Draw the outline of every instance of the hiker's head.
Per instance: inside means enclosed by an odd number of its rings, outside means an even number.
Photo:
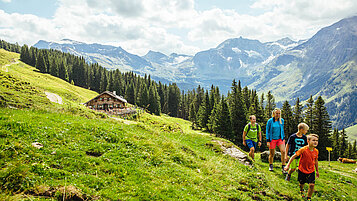
[[[277,120],[281,121],[279,122],[282,123],[281,120],[280,116],[281,118],[281,110],[279,108],[275,108],[272,112],[272,117],[275,118],[276,122]]]
[[[298,129],[299,133],[306,134],[309,129],[309,126],[305,123],[301,123],[298,125]]]
[[[249,117],[251,124],[255,124],[256,120],[256,116],[254,115],[253,115],[249,116]]]
[[[309,147],[310,146],[317,147],[318,143],[319,136],[316,134],[309,134],[308,136],[307,134],[307,139]]]

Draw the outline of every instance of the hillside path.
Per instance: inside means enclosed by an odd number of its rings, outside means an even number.
[[[8,68],[6,68],[14,64],[18,64],[20,62],[18,61],[12,61],[11,63],[3,65],[1,68],[2,71],[7,72],[8,72]]]
[[[59,104],[63,104],[62,99],[59,95],[53,93],[47,92],[45,92],[46,95],[48,99],[52,102],[58,103]]]

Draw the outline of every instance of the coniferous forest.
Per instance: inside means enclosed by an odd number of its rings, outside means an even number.
[[[193,129],[201,129],[231,141],[242,148],[242,134],[244,127],[249,121],[249,115],[255,115],[258,123],[262,129],[263,141],[261,151],[266,150],[265,135],[265,125],[276,105],[274,97],[270,92],[258,95],[256,91],[247,87],[242,87],[240,81],[232,80],[231,89],[226,96],[217,87],[212,85],[210,89],[205,89],[200,86],[190,91],[181,91],[175,83],[167,84],[153,81],[149,75],[139,76],[131,72],[122,73],[118,70],[107,70],[96,63],[92,64],[87,63],[84,58],[56,50],[39,49],[25,45],[21,46],[0,40],[0,48],[13,52],[20,53],[20,61],[35,67],[42,73],[47,73],[64,80],[74,85],[93,90],[99,93],[107,90],[114,91],[125,98],[129,103],[140,107],[155,115],[163,113],[191,121]],[[309,133],[315,133],[319,135],[319,159],[324,160],[328,159],[327,147],[333,147],[331,159],[335,160],[339,157],[357,158],[356,141],[352,143],[348,142],[345,130],[340,131],[336,129],[332,131],[330,118],[325,106],[325,102],[321,96],[314,100],[311,95],[304,106],[298,98],[292,107],[286,100],[281,108],[282,116],[285,120],[284,130],[286,139],[292,134],[297,132],[297,125],[303,121],[310,126]]]

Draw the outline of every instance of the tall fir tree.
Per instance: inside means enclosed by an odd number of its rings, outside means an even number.
[[[313,123],[313,109],[314,101],[311,95],[310,97],[307,101],[306,106],[304,112],[304,117],[305,117],[304,121],[309,127],[309,133],[316,133],[314,132]]]
[[[148,108],[150,112],[156,115],[160,115],[161,111],[160,97],[159,97],[156,86],[155,84],[151,84],[149,88],[149,98],[150,96],[149,103],[149,108]]]
[[[296,128],[293,119],[293,114],[291,108],[291,107],[288,101],[285,101],[282,107],[281,112],[282,113],[282,117],[284,120],[284,128],[285,138],[288,139],[288,137],[297,131],[297,125]]]
[[[272,117],[272,112],[275,107],[276,109],[275,99],[273,95],[272,95],[270,91],[268,91],[268,94],[266,96],[267,98],[265,110],[266,118],[268,119]]]
[[[168,105],[169,115],[175,117],[177,117],[180,100],[181,97],[180,90],[175,83],[169,85],[168,100]]]
[[[189,119],[192,123],[191,127],[192,129],[196,129],[197,125],[196,118],[196,113],[195,102],[191,102],[189,109]]]
[[[339,153],[340,157],[349,157],[347,156],[348,154],[348,144],[349,144],[347,139],[347,135],[345,129],[343,128],[340,133],[340,143],[339,141],[340,147],[340,151]]]
[[[334,128],[334,129],[331,140],[332,142],[332,149],[333,147],[332,154],[332,160],[337,160],[339,156],[341,151],[340,148],[340,137],[339,132],[337,128]]]
[[[208,92],[206,92],[204,98],[200,107],[197,114],[197,120],[199,127],[203,128],[204,129],[208,129],[207,125],[209,117],[211,111],[209,109],[209,96]]]
[[[232,137],[232,141],[236,144],[240,146],[242,145],[242,133],[245,126],[247,122],[247,117],[246,113],[247,113],[246,105],[245,105],[243,100],[241,87],[240,85],[240,81],[237,83],[234,79],[232,83],[230,97],[228,97],[228,102],[230,114],[231,128],[234,137]]]
[[[294,122],[294,126],[297,127],[299,123],[302,123],[304,119],[303,116],[303,105],[301,103],[299,98],[298,97],[294,106],[293,112]]]
[[[36,66],[35,66],[40,72],[45,73],[47,72],[47,68],[46,63],[44,58],[44,54],[43,52],[45,51],[40,50],[37,57],[36,62]]]
[[[318,148],[320,155],[319,153],[319,158],[322,160],[326,160],[328,157],[328,153],[326,149],[326,147],[330,147],[331,146],[330,137],[331,123],[330,118],[325,106],[325,102],[320,95],[317,100],[315,102],[313,110],[313,123],[312,127],[314,128],[314,132],[319,135],[319,143]]]

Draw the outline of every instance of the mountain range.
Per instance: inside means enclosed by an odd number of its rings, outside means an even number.
[[[224,94],[229,90],[233,79],[241,80],[243,86],[247,85],[250,88],[255,89],[260,93],[271,91],[279,105],[282,101],[289,100],[292,105],[296,99],[307,100],[311,95],[316,98],[320,94],[324,99],[334,127],[342,128],[357,124],[356,110],[357,106],[356,100],[357,92],[356,88],[357,78],[357,16],[344,19],[320,30],[311,38],[306,40],[294,41],[288,38],[284,38],[276,41],[263,43],[259,41],[240,37],[226,40],[214,48],[199,52],[194,55],[187,55],[174,53],[167,55],[160,52],[150,51],[144,56],[132,54],[119,47],[97,44],[88,44],[67,39],[56,42],[49,42],[41,40],[34,45],[36,48],[55,49],[83,57],[89,62],[98,63],[108,69],[119,69],[123,71],[132,71],[140,75],[150,74],[151,78],[164,83],[176,82],[182,90],[192,89],[200,85],[208,90],[212,84],[219,87]]]

